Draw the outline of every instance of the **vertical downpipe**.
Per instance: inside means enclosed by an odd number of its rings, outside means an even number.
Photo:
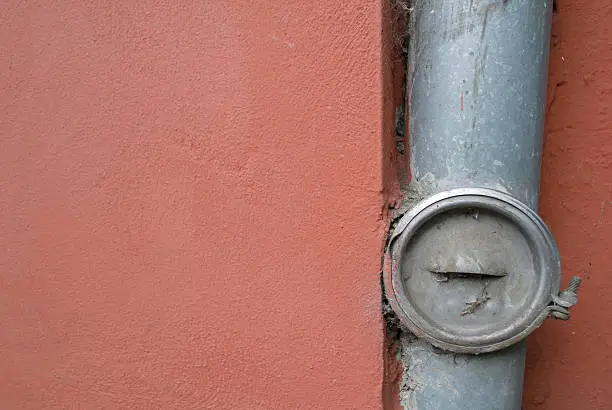
[[[449,189],[464,187],[485,187],[500,190],[511,194],[535,210],[538,202],[550,30],[552,14],[552,0],[414,0],[410,16],[409,120],[410,138],[410,162],[413,187],[426,196]],[[406,409],[519,410],[521,405],[524,365],[526,351],[524,342],[498,352],[475,356],[441,352],[425,342],[405,334],[401,339],[404,379],[401,391],[401,401]]]

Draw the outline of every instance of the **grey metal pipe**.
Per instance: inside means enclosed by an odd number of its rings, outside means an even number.
[[[414,187],[427,195],[459,187],[487,187],[510,193],[533,209],[537,208],[539,187],[552,4],[552,0],[414,0],[410,15],[409,118],[410,140],[410,163]],[[405,365],[404,386],[401,399],[406,409],[422,409],[519,410],[521,405],[525,352],[525,343],[520,343],[503,351],[477,356],[443,353],[434,349],[427,343],[406,335],[402,341],[402,357]]]
[[[435,192],[457,187],[482,186],[507,191],[531,207],[536,209],[539,184],[552,4],[552,0],[416,0],[411,16],[409,91],[410,112],[409,116],[410,132],[411,167],[413,180]]]

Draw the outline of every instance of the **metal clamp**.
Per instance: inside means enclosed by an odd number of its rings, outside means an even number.
[[[520,341],[542,324],[547,317],[565,320],[569,319],[569,308],[576,304],[580,278],[574,277],[565,291],[559,292],[561,276],[560,257],[552,235],[540,217],[526,205],[510,195],[493,190],[480,188],[466,188],[442,192],[419,203],[401,219],[392,236],[386,257],[389,262],[384,274],[387,297],[402,323],[416,335],[445,350],[476,354],[502,349]]]

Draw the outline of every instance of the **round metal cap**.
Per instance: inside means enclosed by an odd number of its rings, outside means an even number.
[[[470,188],[452,190],[435,195],[421,202],[401,219],[392,237],[389,250],[390,266],[384,276],[387,296],[400,319],[410,331],[443,349],[465,353],[481,353],[501,349],[521,340],[538,325],[542,311],[551,303],[552,295],[558,293],[560,285],[560,260],[557,247],[549,230],[536,213],[512,196],[491,189]]]

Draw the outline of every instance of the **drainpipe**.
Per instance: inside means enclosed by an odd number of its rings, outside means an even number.
[[[385,276],[385,287],[388,299],[408,332],[403,333],[400,342],[404,372],[400,399],[405,409],[520,410],[526,349],[524,338],[547,317],[569,318],[568,308],[576,302],[575,293],[579,280],[573,281],[570,290],[559,294],[560,270],[558,251],[547,228],[535,213],[537,209],[544,124],[552,0],[413,0],[410,12],[408,92],[409,109],[411,188],[414,207],[402,219],[393,233]],[[434,226],[443,233],[435,234]]]

